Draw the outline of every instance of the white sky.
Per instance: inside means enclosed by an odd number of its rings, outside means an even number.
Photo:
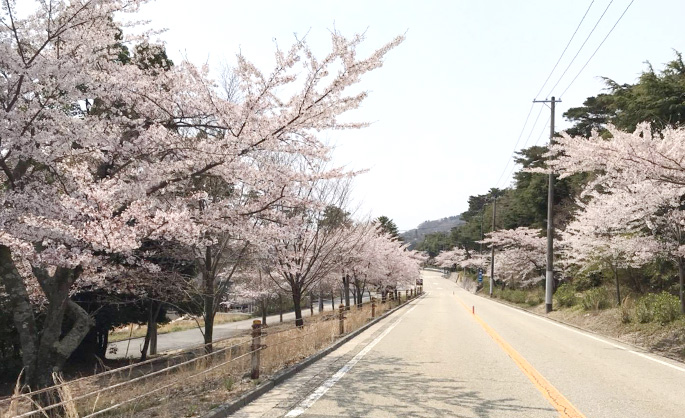
[[[406,32],[407,40],[388,55],[384,66],[366,77],[361,86],[371,94],[354,118],[374,123],[363,131],[333,132],[324,139],[336,144],[335,164],[371,170],[356,179],[354,194],[364,213],[389,216],[403,230],[416,227],[421,221],[459,214],[467,208],[467,196],[486,193],[491,187],[508,185],[510,176],[497,183],[511,155],[535,97],[590,4],[592,0],[470,0],[374,1],[276,0],[245,1],[193,0],[158,0],[143,8],[143,16],[150,19],[153,28],[168,28],[161,38],[166,41],[168,54],[178,62],[184,55],[197,65],[206,62],[216,70],[224,63],[233,64],[238,50],[265,71],[270,70],[276,41],[284,50],[294,41],[294,34],[306,36],[315,51],[326,54],[331,28],[348,36],[365,31],[367,39],[359,52],[367,53]],[[570,126],[560,115],[568,108],[580,106],[586,97],[599,93],[603,86],[600,76],[607,76],[621,83],[633,83],[650,60],[657,71],[675,57],[674,49],[685,53],[685,0],[636,0],[612,33],[557,106],[556,130]],[[614,0],[580,54],[552,94],[560,96],[629,4],[631,0]],[[554,74],[538,99],[546,97],[611,0],[596,0]],[[526,146],[547,141],[549,129],[544,126],[550,111],[542,104],[535,105],[518,148],[530,137]],[[538,123],[531,129],[532,123],[543,107]]]

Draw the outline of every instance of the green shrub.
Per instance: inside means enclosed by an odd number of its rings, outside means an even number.
[[[577,291],[583,291],[592,289],[596,287],[600,287],[604,279],[604,274],[600,271],[593,271],[578,276],[574,281],[574,286]]]
[[[638,321],[642,323],[653,322],[658,322],[664,324],[671,322],[678,318],[680,314],[680,303],[679,298],[666,292],[658,294],[649,294],[643,297],[637,302],[635,310],[635,316]]]
[[[535,306],[540,304],[544,302],[544,289],[538,288],[536,288],[531,291],[527,292],[526,303],[530,306]]]
[[[563,307],[571,307],[577,304],[578,300],[575,291],[574,287],[568,283],[564,283],[558,288],[554,294],[554,298],[558,306]]]
[[[520,289],[504,289],[501,293],[502,298],[509,301],[513,303],[522,304],[526,302],[527,295],[525,291]]]
[[[610,305],[609,299],[609,295],[606,289],[602,287],[596,287],[588,290],[584,292],[581,297],[581,304],[584,310],[599,310],[608,308]]]

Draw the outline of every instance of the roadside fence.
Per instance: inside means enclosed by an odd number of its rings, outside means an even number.
[[[69,381],[63,381],[55,375],[55,386],[26,393],[17,388],[13,397],[0,400],[0,418],[47,417],[86,418],[100,416],[179,416],[180,410],[192,408],[184,399],[199,398],[197,409],[211,409],[217,401],[226,402],[252,387],[264,377],[299,362],[332,344],[337,338],[358,329],[370,320],[410,300],[420,294],[420,289],[410,291],[390,293],[384,304],[375,298],[360,306],[353,305],[348,311],[341,304],[338,311],[308,318],[308,323],[300,327],[286,324],[265,328],[258,319],[253,322],[252,330],[240,335],[213,341],[213,352],[207,352],[204,344],[176,353]],[[45,404],[46,394],[50,394],[54,402]],[[199,402],[207,396],[207,402]]]

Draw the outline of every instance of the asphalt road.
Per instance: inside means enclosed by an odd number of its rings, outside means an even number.
[[[680,417],[685,416],[685,365],[588,333],[473,295],[434,272],[424,272],[424,285],[427,295],[391,316],[241,410],[234,416],[249,417],[305,416],[310,417],[384,417],[388,416],[449,417]]]
[[[189,348],[200,345],[204,343],[202,332],[197,328],[192,328],[187,330],[162,334],[158,334],[158,353]],[[140,357],[144,341],[144,337],[131,339],[129,345],[129,340],[114,342],[108,344],[107,358],[113,359],[117,358],[134,357]],[[213,333],[214,340],[230,337],[251,329],[253,319],[239,321],[215,325]],[[284,322],[296,320],[294,312],[283,313],[283,318]],[[277,324],[279,321],[279,315],[267,316],[267,324]],[[331,300],[324,300],[324,312],[330,312],[332,309]],[[304,318],[310,316],[310,310],[307,306],[302,312]],[[315,315],[318,314],[318,301],[315,301],[314,310]],[[365,302],[369,300],[368,293],[362,298]],[[335,306],[339,306],[339,299],[336,299]]]

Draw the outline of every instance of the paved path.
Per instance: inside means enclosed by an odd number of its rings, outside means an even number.
[[[161,353],[168,351],[183,349],[204,344],[202,333],[198,328],[192,328],[187,330],[162,334],[158,335],[158,352]],[[130,339],[130,346],[127,340],[109,343],[108,348],[107,358],[140,357],[141,350],[144,342],[144,337]],[[214,326],[214,340],[225,338],[244,332],[251,329],[253,319],[261,319],[261,317],[228,323],[220,324]],[[279,321],[279,315],[267,316],[267,324],[277,324]],[[284,322],[295,321],[295,316],[294,312],[290,312],[283,315]],[[329,312],[333,309],[329,298],[324,304],[324,312]],[[308,307],[301,312],[305,318],[311,315]],[[318,315],[318,301],[314,306],[314,313]],[[368,293],[363,299],[365,302],[369,300]],[[336,306],[339,306],[339,299],[336,299]]]
[[[674,417],[685,416],[685,365],[640,351],[632,347],[577,330],[471,294],[433,272],[424,272],[424,287],[428,295],[402,309],[238,412],[238,417],[279,417],[283,416],[330,417],[376,417],[399,416],[435,417]]]

